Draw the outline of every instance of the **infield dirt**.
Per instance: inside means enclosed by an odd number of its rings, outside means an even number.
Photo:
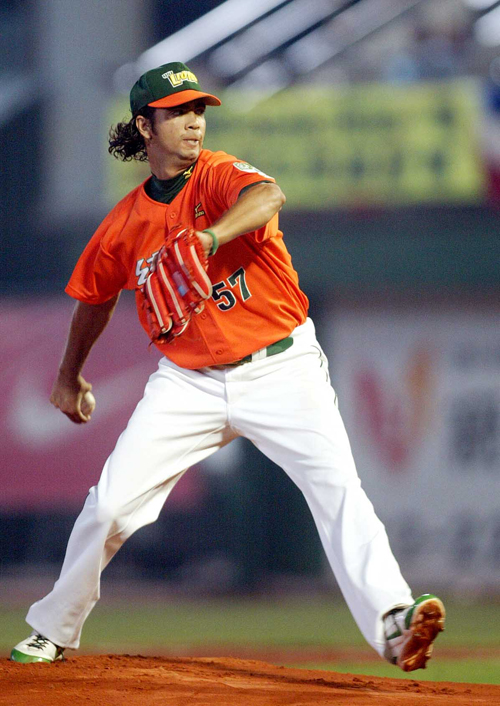
[[[163,704],[169,706],[315,706],[323,704],[358,706],[364,704],[400,706],[463,706],[500,704],[500,685],[429,682],[371,677],[343,674],[327,671],[296,669],[275,666],[261,661],[224,658],[187,658],[179,659],[122,655],[95,655],[70,658],[61,663],[23,665],[4,660],[0,665],[0,704],[15,706],[33,705],[68,706],[83,704],[110,706]]]

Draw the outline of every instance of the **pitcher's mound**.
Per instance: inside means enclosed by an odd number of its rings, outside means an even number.
[[[500,704],[500,686],[493,685],[425,682],[403,680],[340,674],[334,672],[278,667],[259,661],[224,658],[193,658],[177,659],[154,657],[106,655],[98,656],[72,657],[60,663],[23,665],[4,660],[0,665],[0,703],[12,706],[47,704],[51,706],[71,706],[79,704],[118,706],[128,705],[223,706],[316,706],[324,704],[357,706],[363,704],[402,706],[448,706],[478,704]]]

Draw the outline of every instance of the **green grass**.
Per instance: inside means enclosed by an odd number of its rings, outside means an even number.
[[[84,630],[84,641],[87,646],[112,643],[147,647],[152,645],[183,646],[201,646],[206,643],[259,646],[325,645],[363,645],[364,641],[346,608],[337,602],[316,599],[310,600],[305,597],[298,600],[234,600],[230,599],[183,601],[176,601],[168,605],[156,603],[137,605],[131,609],[130,605],[98,605],[86,623]],[[24,618],[26,611],[0,609],[0,619],[2,626],[0,637],[0,649],[6,649],[25,627]]]
[[[389,664],[382,661],[366,662],[311,663],[289,664],[284,666],[305,667],[309,669],[332,670],[337,672],[403,679],[414,681],[485,683],[500,684],[500,659],[475,659],[471,658],[459,659],[444,659],[439,657],[438,647],[435,656],[428,664],[427,669],[408,673],[404,673]]]
[[[202,656],[205,645],[234,647],[237,656],[237,647],[259,649],[314,647],[335,649],[360,648],[363,660],[353,664],[349,655],[335,663],[303,663],[295,665],[354,673],[425,680],[500,683],[500,605],[493,602],[474,604],[447,602],[447,628],[436,644],[436,657],[429,664],[429,668],[407,675],[381,660],[369,658],[374,653],[366,645],[343,601],[304,596],[300,598],[259,600],[253,599],[185,600],[171,599],[140,604],[100,602],[85,625],[82,646],[86,650],[111,652],[170,651],[178,649],[180,654],[192,649]],[[26,635],[25,610],[0,607],[0,655],[7,656],[11,647]],[[480,648],[499,649],[499,657],[495,654],[474,657],[474,651]],[[464,649],[463,657],[452,659],[446,653],[447,648]]]

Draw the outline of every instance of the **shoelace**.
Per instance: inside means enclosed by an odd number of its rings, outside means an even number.
[[[28,643],[28,646],[33,648],[42,650],[47,646],[50,641],[48,639],[43,637],[39,635],[38,635],[34,637],[32,641]]]

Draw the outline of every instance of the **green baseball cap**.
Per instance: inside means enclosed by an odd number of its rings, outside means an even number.
[[[184,64],[180,62],[172,62],[148,71],[141,76],[131,89],[130,96],[130,106],[133,116],[147,105],[156,108],[170,108],[197,99],[204,99],[206,104],[218,107],[222,103],[216,96],[203,92],[194,73]]]

